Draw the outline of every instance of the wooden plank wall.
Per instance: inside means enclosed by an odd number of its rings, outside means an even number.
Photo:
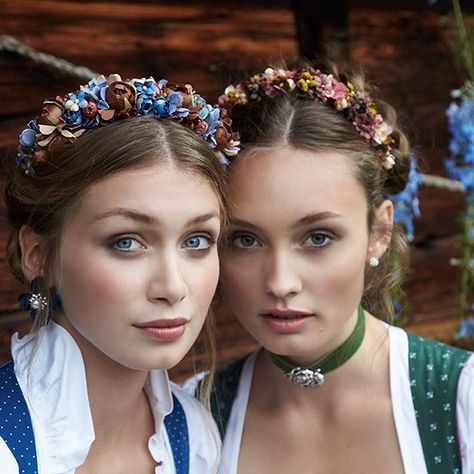
[[[11,35],[33,47],[105,74],[119,72],[126,77],[154,76],[171,78],[178,82],[191,82],[201,94],[214,101],[230,80],[239,77],[242,72],[258,69],[268,61],[283,58],[291,63],[297,56],[294,23],[289,1],[236,2],[96,1],[0,1],[0,33]],[[449,102],[449,91],[460,84],[446,42],[448,36],[437,12],[431,10],[427,2],[418,1],[379,6],[377,2],[352,2],[348,12],[346,56],[364,67],[394,105],[399,109],[402,120],[409,130],[426,172],[443,175],[442,160],[447,151],[448,133],[444,112]],[[462,207],[462,197],[447,191],[424,189],[421,196],[422,218],[417,222],[411,276],[407,284],[408,301],[407,316],[409,326],[417,332],[447,339],[453,331],[456,308],[456,269],[448,265],[449,257],[456,257],[456,244],[459,228],[457,219]],[[12,53],[0,52],[0,160],[14,159],[17,136],[29,119],[34,116],[44,98],[72,90],[84,82],[38,66]],[[15,329],[25,330],[29,327],[25,316],[8,314],[14,307],[20,287],[9,274],[3,257],[7,232],[3,206],[0,209],[0,361],[8,358],[8,338]],[[218,313],[221,355],[224,360],[238,356],[255,344],[225,310]],[[174,374],[178,377],[192,369],[193,357],[189,356]],[[201,348],[196,347],[197,359],[201,358]]]

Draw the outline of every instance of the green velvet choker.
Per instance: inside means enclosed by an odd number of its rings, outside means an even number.
[[[359,305],[357,322],[350,336],[338,347],[324,356],[312,365],[305,367],[296,366],[284,358],[269,351],[265,350],[272,362],[278,367],[284,371],[286,377],[290,379],[295,384],[301,387],[320,387],[324,384],[325,378],[324,374],[333,370],[341,366],[349,360],[356,352],[362,344],[365,334],[365,319],[363,307]]]

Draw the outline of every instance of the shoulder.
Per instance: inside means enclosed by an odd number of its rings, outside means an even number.
[[[474,354],[471,354],[464,365],[459,378],[458,395],[458,408],[465,412],[465,419],[470,425],[470,433],[474,433]]]
[[[471,352],[437,341],[425,338],[408,332],[407,335],[408,340],[409,356],[410,361],[422,358],[428,365],[428,370],[431,370],[431,367],[441,367],[447,370],[457,370],[461,371],[473,354]]]
[[[19,466],[22,462],[18,456],[28,458],[30,454],[25,452],[25,445],[28,452],[28,447],[35,449],[33,433],[31,426],[31,421],[23,394],[18,384],[14,369],[13,360],[0,365],[0,465],[2,468],[2,473],[15,473],[19,472]]]
[[[474,472],[474,355],[471,355],[467,360],[463,368],[459,378],[456,409],[457,415],[457,421],[459,441],[459,448],[463,464],[463,472]]]
[[[447,344],[436,340],[429,339],[407,331],[401,328],[393,326],[389,326],[390,339],[395,343],[391,347],[396,350],[403,350],[407,352],[407,356],[411,363],[420,359],[428,359],[441,365],[458,365],[461,369],[467,361],[474,353]]]
[[[176,384],[171,382],[171,390],[173,394],[179,401],[185,413],[189,436],[191,464],[192,472],[207,472],[211,473],[216,471],[220,455],[221,443],[216,424],[210,414],[201,403],[184,389]],[[204,471],[205,467],[209,471]]]

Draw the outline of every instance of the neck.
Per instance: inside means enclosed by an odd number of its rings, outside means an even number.
[[[83,350],[83,355],[86,372],[88,391],[96,439],[108,439],[118,437],[129,430],[140,419],[142,423],[148,418],[153,418],[144,387],[149,372],[129,369],[119,365],[107,358],[101,357],[94,357],[94,354],[86,354]]]
[[[85,369],[88,393],[96,440],[95,445],[103,443],[109,445],[117,444],[120,440],[141,432],[143,436],[145,426],[153,430],[153,415],[144,388],[148,375],[148,371],[135,370],[122,366],[101,352],[92,344],[78,333],[72,325],[65,319],[58,322],[65,327],[77,343],[81,352]]]

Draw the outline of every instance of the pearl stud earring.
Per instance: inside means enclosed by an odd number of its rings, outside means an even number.
[[[372,268],[374,268],[378,266],[380,262],[378,258],[374,256],[369,259],[369,266]]]

